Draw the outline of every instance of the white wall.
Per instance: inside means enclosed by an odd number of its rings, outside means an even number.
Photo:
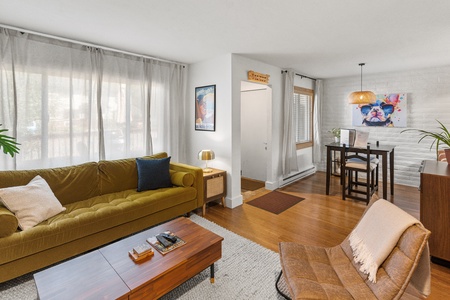
[[[375,94],[388,93],[407,93],[408,111],[407,128],[418,128],[428,130],[437,130],[438,124],[436,119],[450,127],[450,66],[431,68],[393,73],[384,73],[372,75],[363,75],[363,90],[372,90]],[[422,160],[431,159],[436,159],[435,150],[429,150],[432,140],[426,139],[418,145],[419,135],[413,132],[400,133],[404,128],[381,128],[357,127],[357,130],[370,131],[369,142],[380,141],[380,144],[391,144],[398,145],[395,149],[395,183],[413,186],[419,186],[420,177],[418,170]],[[334,127],[351,128],[351,106],[347,104],[347,97],[350,92],[360,89],[360,76],[324,80],[324,93],[322,111],[322,133],[324,144],[332,141],[333,137],[327,131]],[[325,171],[325,164],[321,163],[320,169]],[[325,162],[325,146],[322,157]]]
[[[186,163],[203,167],[203,163],[196,159],[199,150],[209,148],[215,151],[216,159],[211,162],[210,166],[228,171],[226,206],[233,208],[242,204],[240,177],[241,151],[241,116],[240,112],[241,106],[240,100],[241,88],[241,81],[247,81],[247,72],[250,70],[271,75],[269,84],[272,88],[272,120],[270,126],[272,132],[267,151],[272,154],[268,162],[268,167],[271,171],[267,176],[266,187],[273,189],[277,188],[281,175],[281,160],[280,156],[281,138],[281,69],[264,63],[233,54],[229,54],[194,64],[189,66],[188,101],[187,105],[188,113],[192,118],[188,118],[186,123],[188,158]],[[216,84],[216,132],[194,131],[194,89],[198,86]]]
[[[232,150],[232,124],[231,69],[231,53],[223,56],[191,65],[189,66],[187,92],[188,90],[187,103],[187,108],[188,116],[186,124],[187,144],[187,159],[186,163],[204,168],[205,163],[197,159],[198,152],[203,149],[212,149],[215,153],[215,159],[209,163],[210,167],[221,169],[227,171],[227,190],[226,205],[230,207],[236,206],[233,202],[239,202],[240,193],[236,194],[232,188],[232,176],[233,172],[232,167],[233,163],[231,154]],[[206,131],[196,131],[194,126],[195,112],[195,87],[210,85],[216,84],[216,128],[214,132]]]
[[[282,130],[281,115],[282,92],[281,83],[281,68],[276,67],[262,62],[253,60],[233,53],[232,58],[232,81],[233,115],[233,153],[232,153],[234,165],[232,169],[237,171],[233,173],[233,184],[240,189],[240,160],[241,162],[240,145],[241,134],[240,121],[241,117],[240,110],[240,97],[241,81],[247,81],[247,72],[250,70],[261,73],[270,75],[269,85],[272,89],[272,118],[269,131],[271,131],[268,143],[268,152],[270,156],[268,162],[268,167],[270,171],[267,175],[266,187],[270,189],[276,189],[281,175],[281,160],[280,156],[281,142],[281,128]]]

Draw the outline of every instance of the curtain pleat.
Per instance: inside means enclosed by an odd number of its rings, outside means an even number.
[[[323,86],[323,81],[318,79],[315,82],[315,89],[314,110],[314,114],[313,118],[314,122],[314,133],[313,156],[313,163],[317,165],[322,161],[322,153],[321,130],[321,120],[320,116],[321,114]]]
[[[290,173],[299,171],[297,159],[295,136],[294,115],[293,104],[294,106],[294,79],[295,73],[290,70],[283,72],[283,127],[282,150],[281,154],[282,156],[282,170],[284,178],[290,174]]]
[[[93,85],[94,96],[93,100],[96,105],[97,113],[98,142],[98,160],[105,160],[105,144],[104,131],[102,111],[102,105],[101,101],[102,99],[103,67],[103,57],[101,49],[93,48],[89,47],[91,59],[93,79],[92,83]]]
[[[100,49],[8,29],[0,28],[0,124],[7,128],[20,144],[20,153],[14,157],[0,156],[0,169],[22,169],[56,167],[104,159],[114,159],[146,155],[166,150],[176,161],[180,155],[180,147],[185,114],[186,84],[186,70],[182,65]]]

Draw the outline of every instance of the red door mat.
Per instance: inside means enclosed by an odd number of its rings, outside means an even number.
[[[269,193],[255,199],[246,203],[247,204],[260,208],[275,214],[279,214],[305,199],[300,197],[295,196],[281,192],[273,191]]]

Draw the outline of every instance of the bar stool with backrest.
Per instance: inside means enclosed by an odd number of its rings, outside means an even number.
[[[365,201],[367,205],[369,202],[371,197],[378,189],[378,170],[379,160],[376,158],[371,158],[370,151],[370,146],[368,145],[366,149],[362,149],[355,153],[350,151],[344,144],[341,151],[341,164],[342,198],[344,200],[348,198]],[[362,180],[358,173],[365,173],[365,181]]]

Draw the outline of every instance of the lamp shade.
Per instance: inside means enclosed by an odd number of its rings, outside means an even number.
[[[209,168],[208,167],[208,161],[214,159],[215,157],[215,153],[211,150],[200,150],[198,154],[198,159],[206,161],[206,165],[202,172],[204,172],[208,173],[213,172],[213,169]]]
[[[201,160],[213,160],[215,158],[215,154],[214,151],[210,150],[200,150],[198,154],[198,159]]]
[[[363,91],[362,88],[362,67],[366,64],[364,63],[360,63],[359,65],[361,69],[361,91],[356,91],[351,93],[348,98],[348,103],[351,104],[372,104],[376,103],[376,96],[373,92],[369,91]]]
[[[348,98],[348,103],[351,104],[372,104],[376,102],[376,96],[373,92],[369,91],[355,91],[350,94]]]

